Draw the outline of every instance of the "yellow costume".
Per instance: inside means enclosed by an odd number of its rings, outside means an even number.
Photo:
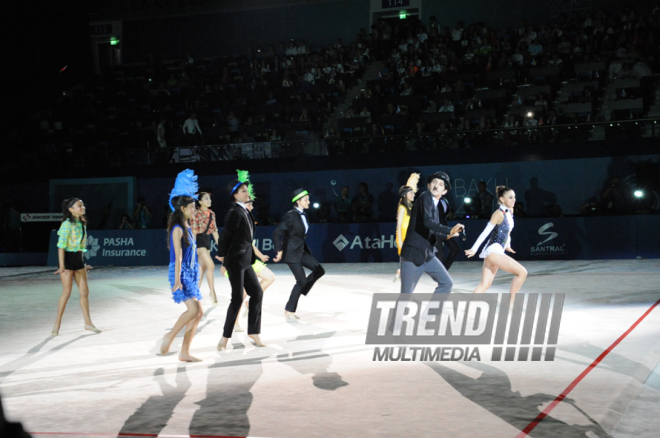
[[[403,211],[403,218],[400,225],[401,229],[401,236],[399,236],[398,225],[396,232],[396,239],[398,250],[398,254],[401,255],[401,249],[405,240],[411,216],[408,210],[405,205],[399,204],[397,212],[397,221],[401,211]],[[417,192],[417,186],[420,176],[421,175],[417,173],[413,173],[409,178],[405,186],[400,189],[400,193],[406,187],[410,188],[414,194]],[[406,193],[402,196],[407,196],[407,191]]]
[[[398,250],[398,254],[401,255],[401,248],[405,239],[410,220],[410,214],[407,209],[404,205],[399,205],[397,213],[397,217],[398,217],[399,212],[403,210],[403,219],[401,225],[401,236],[398,235],[398,228],[397,231],[397,239],[396,239]]]

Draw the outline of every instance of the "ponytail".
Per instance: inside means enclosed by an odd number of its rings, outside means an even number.
[[[496,195],[499,203],[499,199],[504,196],[507,192],[512,190],[512,189],[506,186],[502,185],[496,187]]]

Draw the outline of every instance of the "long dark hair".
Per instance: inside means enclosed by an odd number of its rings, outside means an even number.
[[[412,209],[412,204],[407,198],[407,193],[412,190],[412,188],[408,186],[402,186],[399,190],[400,199],[398,204],[399,206],[403,205],[406,209],[408,214],[410,214]]]
[[[197,209],[200,209],[201,207],[201,202],[202,198],[206,195],[208,195],[211,200],[212,198],[211,193],[207,192],[199,192],[198,195],[198,200],[195,201]]]
[[[186,230],[188,226],[188,223],[181,208],[195,201],[191,196],[180,196],[173,199],[172,203],[175,208],[174,212],[171,213],[168,220],[168,226],[167,230],[168,238],[168,250],[170,247],[170,237],[173,229],[177,224],[182,228],[184,237],[186,244],[190,244],[188,233]]]
[[[508,187],[501,185],[503,186],[497,186],[496,189],[496,194],[498,202],[499,203],[500,203],[499,199],[504,196],[507,192],[512,190],[512,189]]]
[[[70,211],[69,209],[77,202],[82,200],[75,198],[69,198],[64,200],[62,204],[62,210],[63,216],[62,223],[68,220],[73,224],[76,224],[76,219]],[[82,215],[77,219],[81,222],[83,229],[83,234],[82,232],[81,243],[84,239],[86,233],[87,219],[86,215]]]

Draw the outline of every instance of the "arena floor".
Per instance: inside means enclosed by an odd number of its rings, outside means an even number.
[[[572,391],[528,434],[533,437],[657,437],[660,425],[660,308],[655,308],[587,374],[580,377],[598,357],[631,328],[660,298],[660,260],[614,261],[526,262],[529,276],[521,292],[564,292],[566,297],[555,361],[547,362],[373,362],[374,347],[364,343],[373,292],[399,292],[392,280],[396,264],[325,264],[327,274],[299,304],[300,321],[285,321],[282,310],[294,281],[286,266],[269,264],[279,278],[264,296],[262,338],[268,347],[256,349],[245,333],[234,334],[229,351],[216,351],[228,302],[228,280],[215,275],[220,304],[211,307],[206,285],[203,289],[205,314],[190,351],[204,362],[186,364],[176,360],[181,337],[168,356],[155,355],[156,345],[184,308],[170,300],[166,267],[126,268],[99,268],[90,273],[92,320],[104,333],[94,334],[83,330],[83,321],[74,290],[58,337],[49,337],[62,284],[49,268],[0,268],[0,390],[8,419],[20,420],[34,436],[150,436],[173,437],[202,436],[272,437],[515,437],[573,383]],[[462,262],[451,267],[456,293],[470,293],[480,279],[480,263]],[[511,276],[500,272],[489,292],[507,292]],[[433,282],[425,276],[416,291],[432,292]]]

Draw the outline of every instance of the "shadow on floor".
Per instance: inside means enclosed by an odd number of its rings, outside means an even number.
[[[166,426],[172,415],[176,407],[183,399],[191,386],[191,383],[187,375],[185,365],[181,364],[177,368],[176,379],[175,377],[176,386],[172,386],[165,380],[163,368],[158,368],[154,373],[154,380],[159,384],[162,394],[149,397],[126,421],[118,434],[147,434],[155,436],[159,434]]]
[[[482,372],[481,376],[475,379],[438,363],[424,363],[435,371],[450,385],[464,397],[505,421],[517,429],[522,430],[541,413],[539,407],[554,400],[556,395],[544,394],[540,393],[527,396],[522,396],[519,391],[513,392],[511,382],[507,374],[498,368],[479,362],[462,362],[462,365],[468,366]],[[571,404],[590,421],[591,425],[571,425],[550,416],[545,417],[530,434],[531,437],[557,438],[610,437],[608,433],[594,420],[578,407],[573,400],[566,398],[561,402]]]
[[[328,339],[335,335],[336,331],[314,334],[305,334],[301,332],[314,332],[315,326],[310,324],[303,326],[295,321],[289,324],[297,329],[302,333],[299,336],[283,345],[284,349],[289,352],[276,356],[279,362],[289,366],[299,373],[305,375],[311,374],[313,385],[320,389],[333,391],[341,387],[349,385],[338,373],[328,371],[333,361],[332,357],[321,350]],[[306,349],[305,351],[293,351],[292,344],[300,341],[304,342]]]

